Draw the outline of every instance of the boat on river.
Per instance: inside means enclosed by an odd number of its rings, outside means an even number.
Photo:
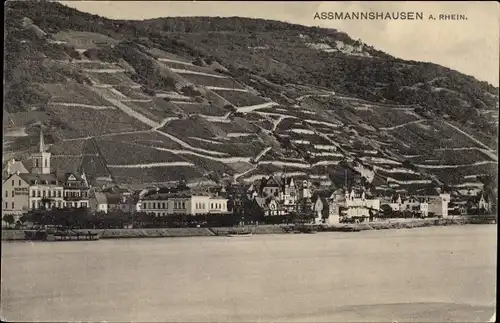
[[[235,231],[231,231],[227,233],[228,238],[229,237],[249,237],[253,235],[253,233],[249,231],[241,232]]]

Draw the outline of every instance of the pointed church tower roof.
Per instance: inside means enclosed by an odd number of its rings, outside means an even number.
[[[43,134],[43,130],[41,125],[40,127],[40,135],[39,148],[39,152],[41,153],[45,152],[45,148]]]

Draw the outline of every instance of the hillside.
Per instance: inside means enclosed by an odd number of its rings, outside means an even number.
[[[149,183],[181,180],[250,181],[265,175],[284,172],[300,177],[342,185],[346,172],[351,180],[358,176],[382,193],[424,190],[435,184],[473,188],[495,177],[497,166],[498,88],[455,71],[433,64],[398,59],[337,31],[269,21],[241,18],[165,18],[143,21],[115,21],[77,11],[56,2],[8,2],[6,9],[4,80],[4,159],[13,156],[22,157],[35,148],[39,126],[44,128],[56,167],[72,170],[84,170],[93,179],[110,178],[119,183]]]

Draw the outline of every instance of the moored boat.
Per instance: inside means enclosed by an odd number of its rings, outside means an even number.
[[[253,233],[251,232],[243,232],[231,231],[227,233],[228,238],[229,237],[247,237],[252,236]]]

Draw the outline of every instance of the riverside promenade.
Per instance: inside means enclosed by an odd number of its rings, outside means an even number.
[[[252,231],[253,234],[288,234],[287,225],[246,225],[238,227],[202,228],[147,228],[125,229],[100,229],[90,230],[94,233],[100,233],[100,239],[139,238],[184,237],[216,236],[225,235],[231,231],[239,231],[243,232]],[[396,219],[350,224],[341,224],[328,226],[324,225],[315,225],[316,230],[320,232],[353,232],[371,230],[406,229],[435,226],[462,225],[474,223],[474,218],[459,217],[461,218],[436,219],[438,218],[420,219]],[[2,232],[2,240],[9,241],[24,240],[24,230],[4,230]]]

